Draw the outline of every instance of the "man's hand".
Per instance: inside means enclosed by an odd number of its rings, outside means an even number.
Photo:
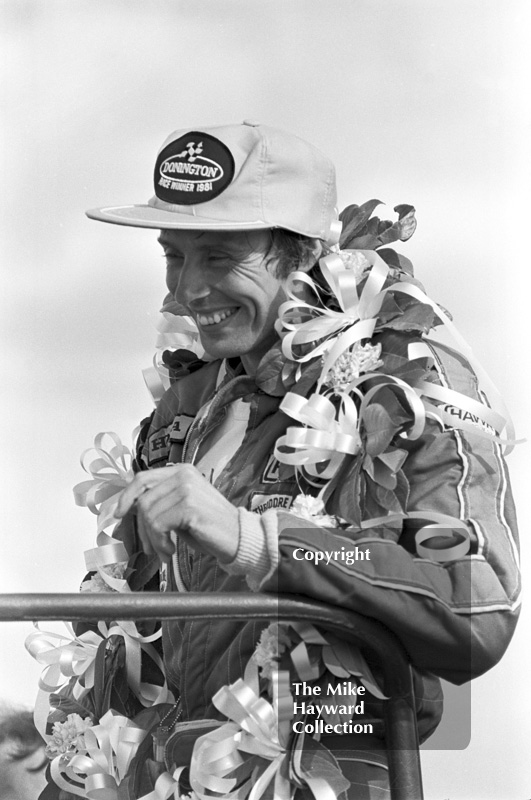
[[[193,548],[213,555],[221,562],[228,563],[236,556],[239,539],[238,509],[222,496],[200,473],[193,465],[182,464],[138,473],[121,495],[115,515],[121,519],[136,503],[139,533],[146,554],[156,553],[162,561],[170,561],[175,548],[171,536],[172,530]]]

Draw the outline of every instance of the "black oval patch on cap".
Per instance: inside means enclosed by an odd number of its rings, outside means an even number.
[[[218,196],[231,183],[235,169],[234,158],[226,145],[216,138],[206,133],[191,131],[170,143],[162,150],[157,159],[154,176],[155,193],[158,198],[168,203],[183,205],[190,205],[205,202]]]

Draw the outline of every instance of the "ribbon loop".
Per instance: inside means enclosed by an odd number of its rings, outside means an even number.
[[[84,470],[91,475],[91,479],[77,484],[73,489],[75,501],[77,505],[88,507],[98,518],[98,534],[118,521],[114,516],[114,511],[120,494],[134,476],[132,465],[133,456],[130,449],[124,446],[117,435],[112,432],[103,432],[96,435],[94,442],[94,447],[85,451],[81,457],[81,464]],[[112,441],[112,446],[104,448],[107,440]]]
[[[271,791],[276,800],[291,800],[297,787],[305,784],[310,788],[315,799],[328,798],[336,800],[337,795],[323,777],[313,782],[313,776],[302,767],[297,781],[290,771],[291,745],[294,741],[291,726],[293,703],[287,671],[275,670],[272,680],[273,701],[270,703],[256,694],[249,684],[241,679],[219,690],[213,698],[213,704],[230,720],[219,728],[200,737],[195,743],[190,770],[190,783],[198,800],[211,800],[216,797],[237,800],[259,800]],[[338,771],[329,760],[327,764],[327,774],[335,775]]]
[[[67,757],[60,755],[53,760],[51,766],[51,775],[57,785],[66,791],[91,800],[118,800],[118,787],[125,776],[134,757],[147,734],[146,730],[137,726],[131,720],[110,710],[101,717],[98,725],[87,729],[84,733],[86,753]]]
[[[382,418],[387,410],[379,408],[379,393],[384,389],[398,395],[409,412],[402,414],[395,403],[400,420],[393,435],[413,440],[422,436],[428,416],[452,427],[464,428],[476,434],[504,444],[509,452],[515,442],[511,423],[501,398],[444,311],[426,296],[424,292],[406,276],[398,282],[390,282],[391,270],[375,251],[363,250],[337,251],[329,253],[319,261],[322,274],[340,307],[340,312],[327,308],[317,285],[306,273],[294,273],[286,284],[289,300],[280,307],[277,329],[283,338],[282,349],[286,358],[299,366],[321,356],[322,367],[315,391],[307,400],[294,393],[287,393],[280,408],[303,428],[289,428],[276,444],[275,456],[280,462],[295,466],[312,485],[319,486],[333,478],[346,455],[356,455],[365,448],[363,467],[372,480],[391,490],[396,484],[396,472],[402,467],[398,457],[392,462],[386,457],[390,442],[385,432],[391,425],[378,428],[378,417]],[[417,373],[411,384],[399,377],[375,371],[385,362],[378,361],[381,345],[370,346],[362,343],[386,328],[386,317],[381,316],[384,300],[394,296],[405,295],[417,303],[429,307],[455,338],[484,386],[494,395],[494,408],[445,387],[420,379]],[[431,355],[428,344],[423,342],[408,345],[408,358],[412,361]],[[296,294],[296,281],[308,284],[317,299],[313,305],[299,299]],[[362,436],[368,437],[366,421],[370,417],[374,422],[375,430],[369,447]],[[453,421],[447,408],[452,406],[462,410]],[[507,427],[509,437],[502,440],[500,434]],[[472,421],[459,419],[462,415],[472,417]],[[380,445],[383,452],[375,452]],[[369,389],[363,392],[364,383]],[[396,301],[397,313],[401,313]]]

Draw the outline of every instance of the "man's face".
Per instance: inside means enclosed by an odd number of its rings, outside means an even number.
[[[209,355],[215,358],[240,356],[248,372],[253,372],[261,358],[276,340],[277,336],[274,327],[279,305],[286,297],[282,287],[282,281],[273,276],[275,261],[268,258],[267,270],[265,257],[271,238],[267,231],[233,232],[205,231],[201,232],[164,230],[158,239],[164,250],[167,267],[166,281],[169,291],[177,301],[186,308],[197,324],[203,346]]]
[[[4,800],[36,800],[46,785],[45,770],[48,760],[44,753],[44,746],[39,748],[24,758],[18,759],[12,757],[17,748],[17,743],[10,740],[0,743],[0,797]]]

